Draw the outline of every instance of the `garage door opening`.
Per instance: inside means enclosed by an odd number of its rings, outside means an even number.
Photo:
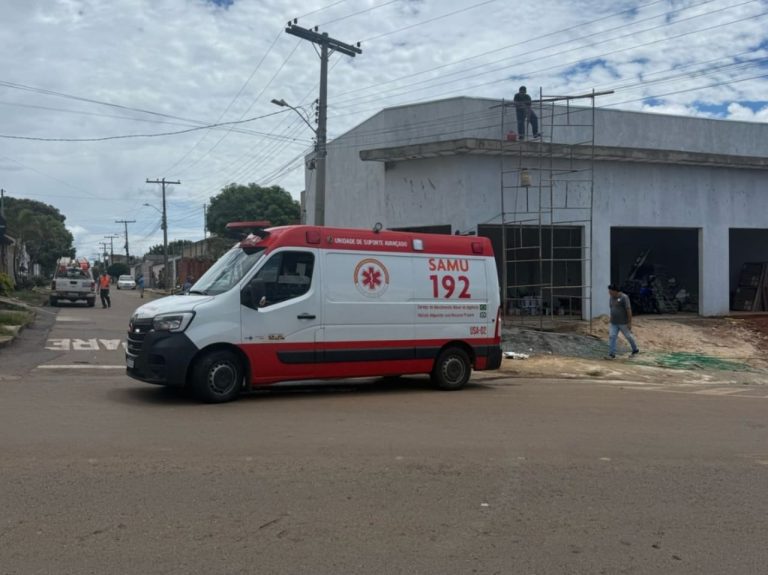
[[[731,228],[729,232],[729,271],[731,304],[730,308],[734,311],[768,311],[768,229],[749,229]]]
[[[617,284],[621,290],[630,296],[634,314],[653,313],[699,312],[699,229],[644,228],[616,227],[611,229],[611,282]]]

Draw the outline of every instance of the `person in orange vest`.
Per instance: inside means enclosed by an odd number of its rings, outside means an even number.
[[[110,278],[106,271],[103,271],[99,279],[100,295],[101,301],[103,308],[111,307],[111,301],[109,293],[110,283]]]

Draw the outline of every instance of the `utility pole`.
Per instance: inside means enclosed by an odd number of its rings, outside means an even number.
[[[162,186],[162,225],[164,240],[163,239],[164,251],[164,288],[168,289],[169,280],[168,257],[167,224],[166,195],[166,185],[178,185],[182,183],[179,181],[167,181],[164,177],[160,180],[152,180],[146,179],[146,183],[161,184]]]
[[[135,223],[135,220],[115,220],[115,223],[123,223],[125,227],[125,242],[126,260],[126,264],[130,267],[129,247],[128,234],[128,223]]]
[[[207,204],[203,204],[203,211],[204,219],[203,218],[204,237],[203,235],[204,241],[207,237]]]
[[[110,240],[110,262],[112,263],[114,259],[114,254],[113,239],[119,238],[121,236],[117,235],[111,235],[107,236],[104,236],[105,238]]]
[[[99,242],[99,245],[101,249],[101,252],[103,256],[102,263],[107,257],[107,246],[106,242]],[[110,257],[109,264],[110,265],[112,265],[113,261]],[[105,273],[108,266],[104,266]]]
[[[333,50],[352,57],[362,53],[359,42],[354,46],[332,38],[326,32],[318,33],[318,26],[311,30],[297,26],[297,19],[288,22],[285,31],[290,34],[309,41],[320,46],[320,55],[321,65],[318,110],[317,146],[316,153],[317,159],[316,163],[317,175],[315,201],[315,225],[325,225],[326,163],[327,115],[327,89],[328,59]]]
[[[4,196],[5,190],[0,188],[0,273],[4,273],[7,271],[6,266],[6,258],[5,235],[7,228],[7,224],[4,212]]]

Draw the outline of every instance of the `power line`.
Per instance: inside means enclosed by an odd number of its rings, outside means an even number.
[[[394,78],[387,80],[374,83],[369,85],[348,90],[339,95],[343,96],[371,89],[381,90],[381,86],[405,79],[418,76],[466,62],[491,54],[530,43],[532,39],[526,39],[521,41],[480,53],[444,64]],[[655,0],[644,5],[627,9],[585,22],[542,35],[535,37],[536,40],[558,35],[575,30],[583,29],[586,26],[590,25],[628,13],[633,13],[638,10],[643,9],[667,0]],[[340,101],[344,101],[342,97]]]
[[[314,200],[315,210],[313,224],[321,226],[325,224],[326,146],[327,94],[328,61],[330,52],[334,51],[352,57],[362,53],[361,47],[351,45],[331,37],[325,32],[319,34],[317,26],[312,31],[299,26],[294,22],[289,22],[285,30],[289,34],[293,35],[319,46],[321,67],[320,74],[320,87],[318,103],[318,126],[316,132],[316,159],[317,181]]]
[[[235,124],[246,123],[261,119],[281,113],[280,111],[271,113],[242,120],[232,121],[196,127],[178,131],[147,134],[136,134],[86,138],[48,138],[10,135],[0,134],[0,138],[23,140],[59,142],[92,142],[134,138],[157,137],[176,135],[207,129]]]
[[[532,63],[607,43],[628,38],[634,38],[640,34],[727,10],[731,10],[734,6],[729,6],[675,21],[671,24],[667,22],[638,31],[633,30],[621,36],[604,39],[586,45],[582,44],[552,53],[542,53],[552,48],[566,45],[589,38],[605,36],[607,32],[611,32],[627,28],[633,28],[640,22],[656,19],[660,16],[656,15],[609,29],[595,32],[575,39],[570,39],[545,47],[527,51],[523,54],[500,59],[473,67],[472,69],[455,71],[436,78],[431,78],[412,83],[408,85],[378,92],[373,95],[348,99],[340,98],[335,102],[340,105],[350,101],[363,103],[382,99],[382,94],[393,92],[388,98],[397,97],[422,90],[431,89],[506,70],[519,63],[528,66]],[[661,42],[740,22],[755,16],[754,15],[702,29],[682,33],[675,36],[658,39],[649,43],[632,45],[595,56],[599,57],[635,49],[639,47]],[[536,68],[537,74],[554,69],[564,68],[566,65],[559,63],[549,68]],[[505,65],[483,71],[477,69],[492,66],[506,61]],[[437,81],[436,83],[417,89],[410,89],[409,87]],[[737,6],[753,3],[757,0],[747,0]],[[567,65],[572,65],[584,61],[583,57]],[[710,3],[716,0],[707,0],[697,6]],[[452,80],[445,80],[445,77],[459,76]],[[689,8],[681,8],[673,12],[680,12]],[[506,78],[491,83],[507,80]]]
[[[220,122],[249,84],[281,36],[280,32],[278,32],[271,44],[247,79],[232,99],[225,109],[219,116],[216,121]],[[189,156],[205,138],[208,134],[206,133],[184,154],[169,168],[163,171],[170,172],[175,168]],[[227,132],[214,146],[214,148],[229,134]],[[211,148],[206,154],[210,152],[213,148]],[[243,115],[247,113],[246,111]]]
[[[686,33],[686,35],[696,33],[701,31],[697,30],[692,32]],[[730,25],[730,23],[726,23],[728,24],[722,24],[717,26],[719,26]],[[272,175],[271,173],[266,176],[268,177]],[[644,45],[638,45],[640,46],[635,46],[637,47],[641,47]],[[666,80],[671,82],[671,79]],[[353,115],[351,114],[345,114],[348,115]],[[375,109],[379,109],[378,107]],[[698,73],[701,74],[701,72]],[[298,167],[298,166],[299,165],[295,166]],[[653,41],[656,42],[658,41]]]
[[[330,8],[339,4],[345,3],[348,0],[336,0],[336,1],[324,7],[319,8],[306,13],[298,18],[303,18],[326,10]]]
[[[373,6],[347,15],[319,24],[319,26],[324,27],[362,14],[371,12],[372,11],[400,1],[402,0],[389,0],[377,5]]]
[[[452,16],[497,1],[498,0],[485,0],[483,1],[461,9],[457,10],[432,18],[428,19],[384,33],[363,40],[362,42],[369,42],[406,30]]]
[[[15,163],[20,166],[35,173],[64,185],[74,190],[87,194],[86,199],[101,199],[95,194],[83,190],[65,181],[50,175],[37,169],[27,165],[13,158],[1,154],[0,157]]]
[[[328,24],[333,23],[377,9],[401,0],[391,0],[381,4],[338,18],[328,21]],[[257,96],[254,102],[260,97],[273,81],[293,53],[292,51],[278,70],[273,76],[267,84]],[[185,168],[185,171],[193,167],[204,157],[214,150],[226,136],[225,134],[221,139],[203,155],[190,165]],[[343,2],[335,2],[327,7],[334,6]],[[310,14],[318,12],[324,9],[319,9],[308,13]],[[299,17],[301,18],[305,17],[306,15]],[[334,65],[338,63],[338,59]]]
[[[273,82],[293,55],[301,42],[297,42],[294,48],[284,60],[278,69],[253,100],[251,104],[244,112],[243,116],[248,113],[253,106]],[[274,46],[281,34],[279,31],[267,52],[262,58],[254,71],[233,100],[237,98],[252,78]],[[218,147],[218,145],[228,136],[229,131],[201,156],[191,164],[186,167],[184,171],[191,169],[201,161],[206,156]],[[335,22],[363,13],[369,12],[373,10],[400,0],[390,0],[389,2],[346,16],[329,21]],[[340,0],[325,7],[311,11],[299,17],[300,18],[323,11],[331,7],[346,1],[347,0]],[[173,165],[177,166],[183,159]],[[232,103],[226,108],[228,110]],[[186,153],[184,158],[188,156]],[[203,138],[199,142],[201,142]]]
[[[168,114],[145,109],[132,107],[75,95],[13,82],[0,80],[0,86],[25,91],[68,99],[126,110],[162,117],[179,120],[190,121],[187,119]]]
[[[272,142],[269,147],[265,148],[260,157],[252,159],[244,164],[237,174],[246,174],[250,173],[251,167],[257,164],[264,164],[268,162],[287,147],[287,143]],[[285,130],[293,129],[292,133],[298,133],[298,130],[302,129],[301,121],[296,117],[294,117],[294,123]],[[317,89],[320,84],[316,84],[312,89],[311,87],[300,101],[300,105],[303,105],[310,96],[313,90]],[[339,57],[329,68],[329,72],[334,69],[341,60]],[[263,181],[263,176],[255,177],[255,181]]]
[[[668,41],[695,34],[731,25],[751,19],[755,19],[756,15],[751,15],[746,17],[688,32],[683,33],[673,36],[655,40],[644,43],[622,48],[590,57],[587,61],[613,54]],[[445,95],[460,92],[466,94],[474,89],[503,82],[509,79],[505,77],[500,79],[497,79],[468,86],[464,85],[459,89],[453,89],[430,95],[429,100],[433,99],[438,95]],[[548,68],[543,69],[539,68],[537,72],[551,71],[557,69],[565,68],[583,63],[586,59],[581,59],[565,63],[559,63]],[[468,76],[451,81],[442,83],[443,84],[449,84],[472,77],[507,69],[508,65],[498,69]],[[404,95],[414,90],[409,90],[387,97],[388,99]],[[365,111],[355,110],[342,115],[356,115]],[[763,16],[767,12],[763,12],[756,16]],[[430,90],[438,85],[429,86]],[[571,51],[578,48],[574,48],[565,51]],[[340,117],[341,115],[334,115],[334,117]]]
[[[293,49],[283,61],[278,69],[253,100],[250,105],[243,113],[242,117],[250,111],[255,103],[272,83],[293,55],[301,42],[297,42]],[[183,173],[196,165],[211,152],[216,149],[221,142],[229,135],[230,129],[227,133],[223,134],[216,143],[212,146],[201,156],[184,169]],[[263,137],[268,136],[265,133]]]

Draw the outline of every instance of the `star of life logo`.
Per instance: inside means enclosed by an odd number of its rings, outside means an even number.
[[[381,297],[386,291],[390,282],[388,269],[379,260],[372,258],[366,258],[358,263],[354,272],[354,282],[358,291],[366,297],[375,298]]]

